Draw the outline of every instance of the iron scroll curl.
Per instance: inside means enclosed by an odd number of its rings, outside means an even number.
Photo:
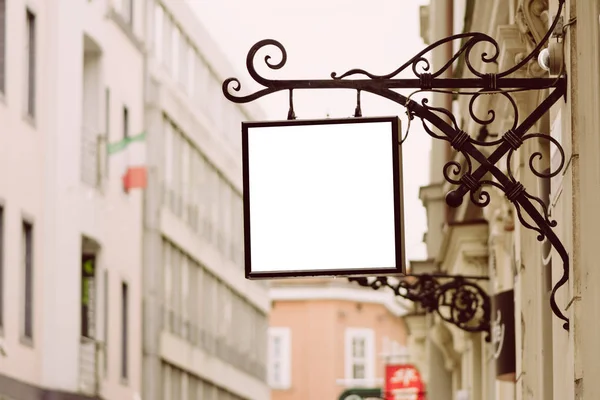
[[[263,87],[257,91],[247,95],[239,95],[242,88],[240,80],[234,77],[226,79],[222,85],[224,96],[233,103],[247,103],[276,92],[300,90],[343,89],[370,93],[387,99],[405,108],[410,119],[418,118],[422,120],[425,132],[434,139],[447,141],[455,150],[464,156],[465,165],[452,160],[446,163],[443,169],[444,178],[456,188],[446,194],[446,203],[452,207],[460,207],[467,192],[474,205],[486,207],[490,201],[489,187],[494,187],[503,192],[514,205],[518,219],[524,227],[536,232],[538,241],[548,240],[563,262],[562,275],[555,284],[551,292],[550,303],[553,313],[563,322],[564,329],[569,330],[569,321],[556,302],[556,292],[569,280],[569,254],[553,229],[558,224],[550,218],[548,207],[541,199],[528,193],[526,189],[514,176],[510,167],[511,157],[525,141],[535,138],[548,140],[557,150],[562,159],[557,168],[549,173],[540,172],[534,164],[543,156],[540,152],[532,154],[529,159],[529,168],[539,179],[547,179],[561,172],[564,167],[564,151],[560,143],[547,134],[527,132],[566,94],[566,76],[562,74],[556,78],[520,78],[511,76],[534,58],[553,32],[563,8],[565,0],[560,0],[556,16],[547,33],[532,52],[508,70],[494,74],[479,72],[472,62],[476,45],[484,43],[493,49],[491,54],[483,52],[479,55],[482,63],[493,63],[499,55],[499,45],[493,38],[482,33],[469,33],[450,36],[432,44],[387,75],[376,75],[362,69],[352,69],[339,75],[333,71],[329,79],[303,80],[286,80],[270,79],[258,73],[256,66],[258,54],[268,47],[278,49],[278,57],[274,58],[268,53],[262,60],[269,70],[278,70],[284,67],[288,58],[284,45],[273,39],[267,39],[257,42],[249,51],[246,60],[247,70],[254,81]],[[480,125],[488,125],[495,117],[494,111],[489,109],[487,118],[476,116],[472,105],[483,95],[495,94],[505,97],[513,110],[514,120],[511,127],[495,141],[480,141],[463,131],[450,111],[429,105],[426,98],[419,102],[399,93],[394,89],[414,89],[421,91],[456,89],[452,93],[472,96],[469,105],[469,116]],[[519,123],[518,106],[510,94],[516,92],[548,89],[548,93],[536,108]],[[467,39],[446,64],[436,71],[430,72],[431,67],[424,55],[449,41]],[[465,63],[474,78],[445,78],[440,76],[463,54]],[[414,77],[401,79],[396,76],[406,70],[412,70]],[[506,163],[502,170],[498,165],[502,160]],[[482,147],[488,148],[488,155],[483,154]],[[490,173],[494,180],[487,178]]]
[[[349,281],[358,283],[360,286],[367,287],[377,290],[384,287],[391,289],[395,295],[419,304],[424,311],[437,313],[441,319],[458,327],[463,330],[470,332],[482,332],[486,334],[486,341],[490,341],[491,301],[484,289],[474,281],[489,279],[485,277],[472,277],[441,275],[423,274],[421,275],[409,275],[394,282],[386,277],[366,278],[367,277],[349,278]]]

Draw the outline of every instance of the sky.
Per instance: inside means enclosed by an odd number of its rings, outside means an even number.
[[[235,69],[243,84],[251,79],[245,69],[246,56],[250,47],[260,40],[268,38],[278,40],[287,49],[287,64],[278,71],[260,68],[261,75],[278,79],[328,79],[333,71],[339,74],[353,68],[361,68],[376,74],[390,73],[425,47],[420,35],[419,8],[427,0],[307,0],[297,1],[275,0],[187,0],[199,18]],[[418,197],[419,187],[428,184],[431,140],[422,129],[420,122],[414,120],[407,139],[402,146],[404,194],[405,248],[407,260],[417,260],[426,258],[425,246],[422,241],[426,228],[425,210]],[[297,119],[320,118],[345,118],[353,115],[356,102],[356,93],[348,90],[305,90],[294,92],[294,106]],[[397,116],[401,118],[403,134],[407,124],[404,107],[369,94],[362,94],[362,116]],[[286,92],[279,92],[262,98],[253,102],[262,108],[268,120],[281,120],[287,117],[288,97]],[[271,47],[264,54],[271,54],[274,62],[279,61],[277,50]],[[241,95],[250,93],[258,86],[242,85]]]

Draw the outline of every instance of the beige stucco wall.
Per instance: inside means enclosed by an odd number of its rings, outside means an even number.
[[[557,220],[554,230],[569,254],[569,282],[557,291],[556,304],[570,321],[569,331],[563,330],[563,323],[550,310],[550,291],[563,274],[563,263],[557,252],[553,250],[551,274],[545,264],[547,245],[537,240],[536,233],[523,227],[512,211],[513,207],[501,193],[495,194],[484,215],[490,224],[489,249],[494,258],[490,265],[492,284],[489,294],[515,287],[515,303],[517,373],[515,384],[495,382],[495,388],[481,399],[521,399],[568,400],[600,398],[600,381],[596,378],[600,372],[598,338],[600,311],[597,288],[600,283],[600,274],[597,267],[598,229],[600,222],[597,201],[600,191],[600,140],[597,134],[600,128],[600,1],[595,0],[565,1],[562,21],[571,25],[564,29],[566,74],[568,85],[566,98],[558,102],[529,132],[545,132],[560,141],[565,153],[565,167],[557,177],[551,180],[550,208],[552,218]],[[559,1],[514,0],[507,2],[493,1],[491,5],[476,2],[472,30],[488,33],[500,43],[499,71],[506,70],[520,53],[527,54],[532,47],[526,43],[533,24],[554,19]],[[528,166],[529,157],[539,150],[545,157],[535,163],[539,170],[548,166],[550,155],[545,141],[525,141],[513,161],[513,173],[531,195],[542,196],[541,180],[534,176]],[[518,104],[521,120],[531,112],[541,98],[535,93],[513,95]],[[463,367],[453,373],[454,377],[461,375],[462,385],[486,378]],[[521,76],[542,76],[534,59],[531,68]],[[530,14],[524,19],[516,15],[522,6]],[[548,15],[539,12],[549,5]],[[452,347],[457,348],[456,334]],[[501,3],[509,7],[496,7]],[[500,127],[499,134],[507,130]]]

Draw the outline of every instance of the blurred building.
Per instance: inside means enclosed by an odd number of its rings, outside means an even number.
[[[272,306],[269,323],[269,357],[268,380],[271,387],[273,400],[338,399],[343,392],[352,388],[382,388],[384,384],[384,367],[387,362],[408,362],[407,337],[407,325],[402,317],[407,313],[405,306],[388,290],[375,291],[341,279],[295,279],[272,281],[270,287]]]
[[[449,160],[445,142],[438,141],[431,160],[431,185],[421,191],[429,212],[428,254],[435,267],[450,273],[471,273],[482,269],[489,272],[491,284],[487,288],[490,297],[514,307],[513,328],[504,332],[504,338],[515,338],[513,348],[499,350],[500,338],[493,335],[491,344],[483,343],[481,334],[473,335],[455,330],[434,319],[427,321],[428,330],[439,335],[426,334],[427,341],[444,360],[444,369],[434,357],[428,360],[429,400],[461,399],[481,400],[540,399],[600,399],[600,390],[597,333],[600,329],[600,313],[596,284],[600,284],[600,274],[597,267],[598,229],[600,218],[597,205],[600,186],[599,148],[600,108],[600,2],[587,0],[565,1],[561,23],[549,42],[564,50],[564,71],[567,77],[567,96],[556,103],[527,133],[543,133],[535,140],[526,140],[512,158],[511,170],[517,180],[522,182],[528,193],[541,199],[557,223],[554,231],[562,240],[570,259],[570,281],[556,292],[557,305],[571,323],[567,332],[550,307],[550,297],[554,286],[563,274],[563,261],[547,242],[538,242],[538,233],[524,227],[513,206],[499,190],[490,189],[491,204],[479,212],[469,200],[453,211],[446,208],[442,197],[451,187],[442,177],[443,164]],[[534,49],[546,33],[557,12],[559,1],[521,0],[479,2],[471,1],[431,0],[429,26],[424,30],[431,42],[462,30],[484,32],[495,38],[499,45],[497,63],[482,64],[479,54],[487,50],[489,55],[495,54],[492,47],[478,49],[470,60],[477,70],[492,73],[506,71]],[[469,96],[461,96],[453,104],[456,117],[465,116],[461,129],[482,140],[498,137],[511,128],[514,118],[521,122],[538,106],[546,94],[534,91],[512,94],[514,107],[502,96],[487,96],[472,108],[475,115],[485,116],[489,109],[496,111],[496,118],[482,130],[469,115]],[[549,77],[534,58],[514,75],[521,77]],[[496,362],[500,352],[510,351],[513,358],[511,368]],[[555,172],[564,161],[564,169],[552,178],[541,179],[534,172]],[[455,76],[470,77],[459,61],[454,72]],[[551,137],[562,144],[565,153],[560,152],[544,137]],[[477,262],[465,262],[465,256],[472,255],[474,247],[480,256]],[[433,106],[447,106],[439,96],[433,95]],[[434,71],[443,65],[440,58],[431,65]],[[470,244],[457,252],[454,244]],[[448,23],[459,19],[465,26]],[[499,165],[506,172],[506,162]],[[440,331],[445,339],[440,341]]]
[[[143,15],[139,0],[121,1],[1,0],[0,9],[0,398],[14,400],[37,399],[136,399],[141,390],[141,304],[137,299],[141,297],[142,192],[122,184],[136,151],[126,146],[129,137],[142,133],[144,117],[143,93]],[[108,143],[120,143],[113,155],[107,155]]]
[[[261,114],[251,107],[235,105],[224,98],[221,87],[224,78],[236,75],[186,2],[175,0],[145,1],[146,28],[151,39],[147,61],[145,103],[146,108],[148,184],[145,200],[144,231],[144,389],[143,400],[180,399],[184,398],[209,400],[236,399],[264,400],[270,397],[266,379],[267,332],[270,303],[265,285],[248,281],[244,277],[240,121],[260,118]]]

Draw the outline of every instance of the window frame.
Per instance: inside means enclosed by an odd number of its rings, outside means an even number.
[[[129,367],[130,363],[129,354],[129,323],[130,289],[128,282],[122,280],[121,285],[121,343],[120,366],[120,374],[121,382],[127,384],[129,377]]]
[[[130,136],[130,116],[129,109],[127,105],[123,105],[122,112],[122,121],[123,125],[122,128],[122,138],[127,140]]]
[[[22,221],[22,255],[21,265],[22,281],[22,305],[21,338],[26,341],[33,342],[34,336],[34,282],[34,225],[32,221],[25,218]]]
[[[5,298],[5,267],[4,263],[5,245],[5,240],[6,214],[5,207],[2,201],[0,199],[0,337],[3,333],[4,326]]]
[[[24,54],[26,71],[25,78],[25,94],[24,98],[25,102],[24,106],[25,110],[25,115],[35,121],[36,115],[36,61],[37,51],[36,53],[37,43],[37,21],[35,12],[31,9],[27,7],[26,9],[25,40],[25,50]]]
[[[164,33],[163,24],[164,26],[165,11],[160,3],[155,2],[154,17],[154,33],[153,37],[154,43],[154,55],[156,60],[162,63],[164,56],[163,48],[164,44],[163,37]]]
[[[6,25],[7,21],[6,6],[6,0],[0,0],[0,93],[5,94],[6,92],[6,74],[7,70],[6,65],[6,48],[7,42],[6,37],[7,32]]]
[[[358,381],[363,382],[375,380],[375,335],[373,329],[367,328],[355,328],[351,327],[345,329],[345,354],[344,361],[345,379],[349,381]],[[353,339],[358,338],[364,339],[364,355],[360,361],[364,364],[364,378],[356,378],[354,375],[354,365],[357,364],[357,360],[353,353]]]
[[[134,1],[136,0],[122,0],[121,9],[121,14],[124,20],[129,26],[131,28],[133,27],[134,13]]]
[[[289,390],[292,384],[291,379],[292,366],[291,361],[292,356],[291,349],[291,329],[288,327],[268,327],[268,347],[267,351],[268,355],[267,370],[267,382],[272,389],[281,390]],[[276,357],[274,353],[273,343],[276,338],[280,340],[281,347],[279,356]],[[274,366],[277,362],[280,367],[280,378],[278,382],[273,375],[274,371]]]

